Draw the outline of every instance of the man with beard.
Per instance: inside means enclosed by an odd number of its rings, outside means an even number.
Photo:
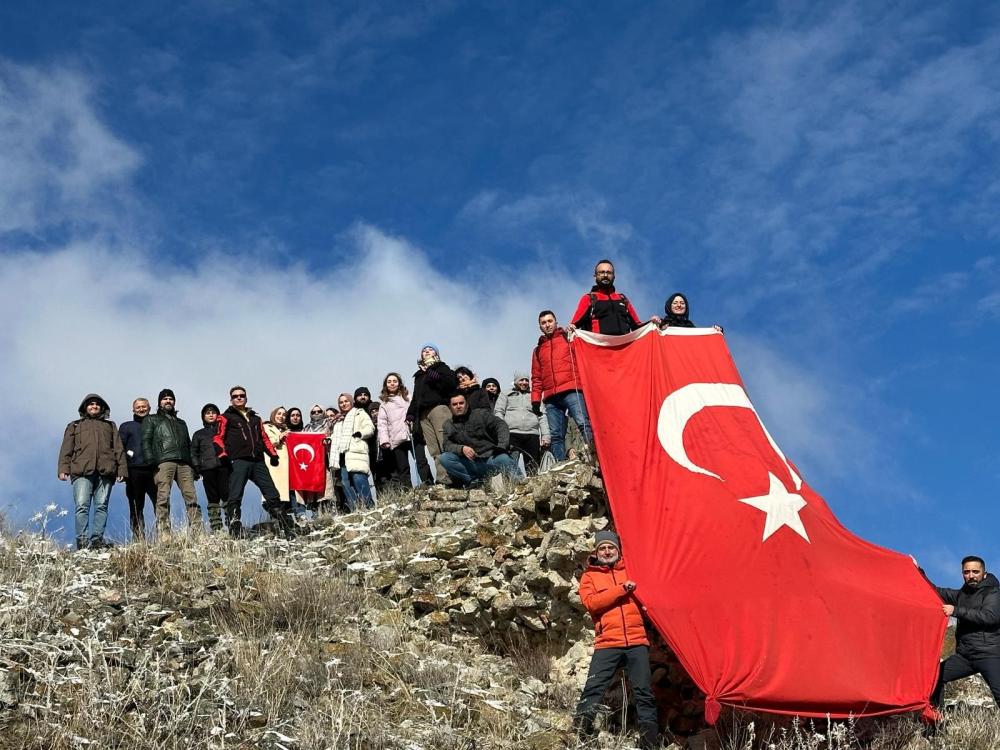
[[[129,506],[130,526],[134,541],[142,541],[145,537],[144,503],[147,495],[155,511],[157,491],[155,482],[156,466],[147,461],[142,450],[142,437],[141,432],[143,420],[150,414],[150,404],[147,398],[139,397],[132,402],[133,419],[120,425],[119,432],[127,460],[129,473],[124,483]]]
[[[185,504],[188,523],[194,529],[202,529],[202,518],[195,488],[195,474],[192,464],[190,436],[186,423],[177,415],[175,396],[171,389],[165,388],[158,394],[158,411],[143,418],[141,433],[143,457],[156,467],[155,481],[157,493],[154,509],[157,529],[160,534],[170,533],[170,499],[172,487],[175,481],[180,490]]]
[[[993,574],[987,572],[983,558],[968,555],[962,561],[962,573],[965,584],[959,589],[934,586],[944,602],[942,606],[944,614],[958,619],[955,636],[956,652],[941,663],[938,683],[931,697],[932,704],[940,708],[943,695],[943,688],[946,683],[979,673],[988,685],[996,703],[1000,706],[1000,584]]]
[[[478,484],[484,479],[502,474],[514,478],[517,473],[517,466],[509,454],[510,434],[506,423],[486,409],[469,409],[466,397],[461,393],[455,393],[449,400],[451,418],[444,423],[444,452],[441,456],[441,462],[455,485],[462,487]],[[498,490],[503,484],[493,484]]]
[[[619,668],[625,668],[635,702],[639,722],[642,749],[658,746],[658,724],[656,703],[651,690],[651,675],[649,661],[649,644],[639,603],[635,596],[637,585],[630,577],[621,554],[621,544],[618,535],[610,530],[603,530],[596,533],[594,554],[588,559],[588,567],[580,579],[579,596],[592,618],[595,628],[594,650],[584,688],[576,709],[574,723],[584,736],[591,733],[599,704]]]
[[[106,525],[109,498],[114,483],[129,476],[123,448],[116,425],[109,420],[110,408],[105,400],[97,394],[88,394],[81,403],[78,410],[80,418],[67,425],[59,453],[57,475],[60,481],[71,481],[74,496],[76,544],[78,549],[99,549],[106,546],[103,536]],[[91,505],[94,509],[92,525],[90,519]]]
[[[623,335],[639,328],[643,325],[631,303],[624,294],[616,290],[614,267],[610,260],[602,259],[596,264],[594,272],[595,283],[590,292],[582,296],[573,317],[570,329],[578,328],[608,335]],[[654,316],[651,321],[659,325],[661,318]]]

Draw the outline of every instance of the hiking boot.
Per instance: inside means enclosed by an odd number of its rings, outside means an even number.
[[[245,538],[245,533],[241,521],[236,518],[229,523],[229,533],[231,538],[236,539],[240,539]]]

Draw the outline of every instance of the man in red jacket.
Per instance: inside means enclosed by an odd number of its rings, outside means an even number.
[[[559,327],[554,313],[550,310],[543,310],[539,315],[539,328],[542,334],[533,352],[531,372],[532,406],[536,414],[541,414],[541,404],[545,405],[545,416],[548,422],[553,456],[560,461],[566,458],[565,441],[568,414],[576,423],[585,442],[590,446],[592,437],[587,410],[573,364],[572,355],[565,331]]]
[[[658,724],[656,704],[652,694],[648,649],[649,644],[639,603],[635,598],[636,584],[628,575],[620,550],[620,540],[615,532],[604,530],[597,533],[595,551],[580,581],[579,596],[593,619],[595,630],[594,650],[586,682],[575,713],[575,724],[585,733],[591,732],[598,705],[617,670],[625,666],[637,709],[643,749],[656,747],[658,742]]]
[[[582,296],[573,317],[570,329],[577,328],[608,335],[623,335],[639,328],[643,325],[631,303],[624,294],[616,290],[614,267],[610,260],[602,259],[596,264],[594,274],[595,283],[590,292]],[[650,320],[658,325],[661,319],[655,315]]]

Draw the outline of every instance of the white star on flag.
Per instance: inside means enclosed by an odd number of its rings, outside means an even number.
[[[308,465],[304,463],[301,463],[299,464],[300,470],[304,471],[307,469]]]
[[[799,511],[808,504],[800,495],[788,492],[782,483],[776,476],[769,472],[770,488],[767,495],[740,499],[740,501],[763,511],[766,515],[762,541],[766,541],[774,533],[783,526],[787,526],[809,543],[809,538],[800,518]]]

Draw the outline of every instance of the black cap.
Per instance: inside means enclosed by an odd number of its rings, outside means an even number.
[[[169,397],[176,400],[174,392],[169,388],[165,388],[160,391],[157,400],[158,404],[164,397]]]

